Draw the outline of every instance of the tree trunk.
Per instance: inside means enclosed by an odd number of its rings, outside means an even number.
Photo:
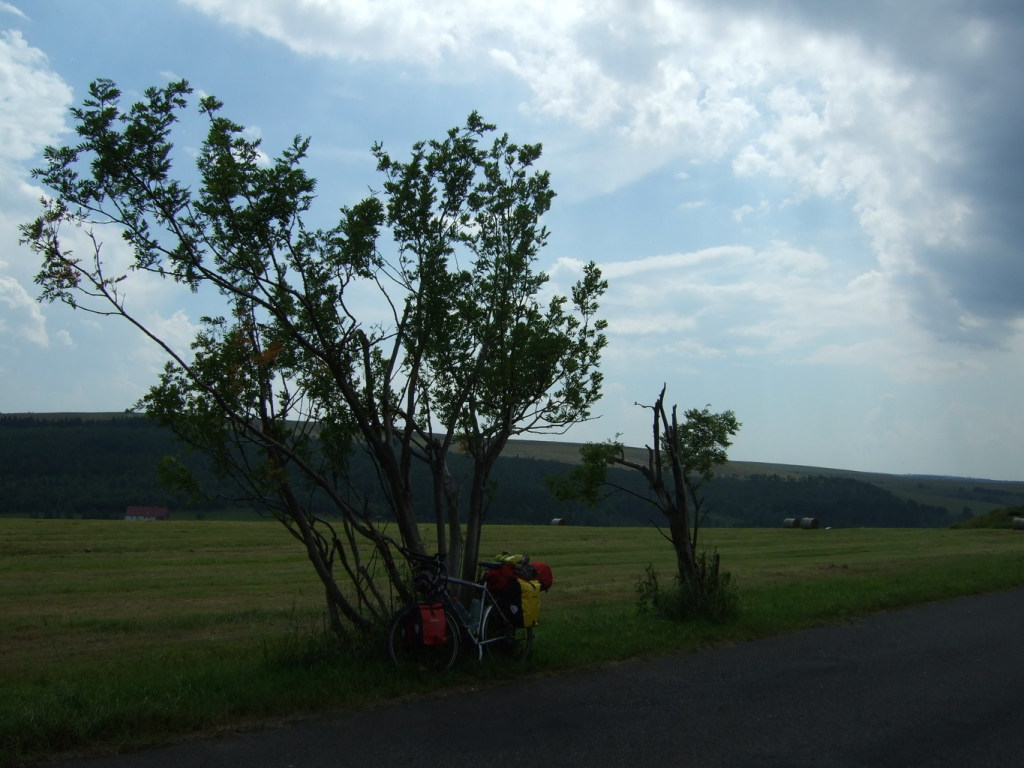
[[[477,446],[474,452],[474,466],[465,541],[464,557],[462,565],[462,578],[471,581],[476,579],[478,564],[480,557],[480,540],[486,512],[486,486],[495,463],[508,443],[510,432],[507,428]]]
[[[374,625],[368,618],[357,611],[338,586],[328,561],[309,520],[288,485],[284,483],[279,491],[288,516],[298,527],[307,552],[307,556],[323,585],[330,610],[332,630],[341,637],[348,638],[349,634],[338,614],[338,610],[354,626],[361,630],[368,630]]]
[[[685,476],[686,469],[680,452],[679,429],[676,409],[673,405],[670,419],[665,409],[666,388],[663,387],[653,408],[653,434],[654,446],[650,449],[648,467],[646,473],[649,484],[659,501],[660,506],[668,521],[671,541],[676,555],[677,573],[681,585],[692,594],[697,594],[700,587],[690,526],[686,493]],[[672,480],[670,489],[666,483],[664,473],[663,442],[668,454],[667,463]]]

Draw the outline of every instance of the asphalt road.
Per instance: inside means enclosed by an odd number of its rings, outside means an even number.
[[[282,728],[193,741],[119,757],[60,763],[61,768],[302,768],[443,766],[447,768],[529,766],[685,766],[782,768],[800,766],[969,768],[1024,766],[1024,589],[924,606],[844,625],[661,660],[625,663],[585,673],[515,682],[498,688],[406,702],[370,711],[305,720]]]

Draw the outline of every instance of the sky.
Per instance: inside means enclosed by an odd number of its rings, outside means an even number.
[[[732,459],[868,471],[1024,480],[1024,215],[1024,77],[1024,6],[1011,0],[834,0],[583,0],[488,2],[369,0],[0,0],[0,336],[0,412],[123,411],[154,383],[163,358],[128,324],[38,302],[35,256],[18,242],[18,225],[36,217],[43,190],[31,175],[47,145],[74,142],[68,109],[82,101],[91,80],[110,77],[132,101],[148,87],[181,78],[224,101],[224,111],[275,155],[298,133],[313,139],[306,170],[319,180],[318,214],[327,225],[339,207],[357,202],[379,181],[369,149],[378,140],[395,156],[462,123],[473,109],[517,142],[540,142],[557,196],[545,222],[552,235],[539,260],[555,291],[566,292],[589,260],[597,261],[610,284],[601,311],[609,323],[604,392],[593,419],[560,438],[578,442],[615,438],[639,447],[650,440],[649,406],[665,384],[670,404],[734,411],[742,426],[729,453]],[[168,338],[186,345],[200,314],[174,287],[140,280],[132,290],[145,319]]]

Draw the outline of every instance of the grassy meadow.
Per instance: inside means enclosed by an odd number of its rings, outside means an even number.
[[[674,624],[637,612],[635,584],[650,562],[668,582],[674,558],[669,543],[652,528],[486,527],[483,552],[521,551],[552,564],[556,583],[544,599],[535,655],[525,670],[491,669],[467,661],[450,674],[401,676],[388,665],[381,641],[344,651],[323,631],[321,590],[300,546],[273,522],[176,522],[147,524],[112,521],[0,519],[0,709],[0,765],[68,751],[121,749],[192,732],[261,724],[314,711],[356,707],[442,687],[476,685],[512,674],[544,674],[623,659],[692,650],[838,621],[936,599],[1024,585],[1024,533],[999,530],[874,529],[825,530],[753,529],[706,529],[703,541],[718,549],[740,592],[740,616],[724,625]]]

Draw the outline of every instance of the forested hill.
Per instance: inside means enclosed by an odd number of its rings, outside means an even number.
[[[141,416],[129,414],[52,414],[44,415],[0,415],[0,516],[120,518],[128,506],[169,506],[173,519],[258,516],[231,500],[235,491],[204,472],[200,457],[186,459],[211,490],[212,500],[189,508],[185,498],[164,488],[158,480],[157,465],[162,457],[182,452],[174,436]],[[1002,506],[1024,503],[1024,483],[999,483],[948,478],[913,478],[732,462],[707,487],[708,526],[779,526],[786,517],[816,517],[823,526],[940,526]],[[488,514],[489,523],[544,523],[558,517],[579,525],[645,525],[657,518],[657,510],[626,493],[617,494],[593,508],[553,501],[544,478],[567,472],[576,448],[562,444],[521,441],[513,444],[496,468],[493,499]],[[618,469],[617,482],[642,491],[637,474]],[[461,470],[455,459],[455,475]]]

